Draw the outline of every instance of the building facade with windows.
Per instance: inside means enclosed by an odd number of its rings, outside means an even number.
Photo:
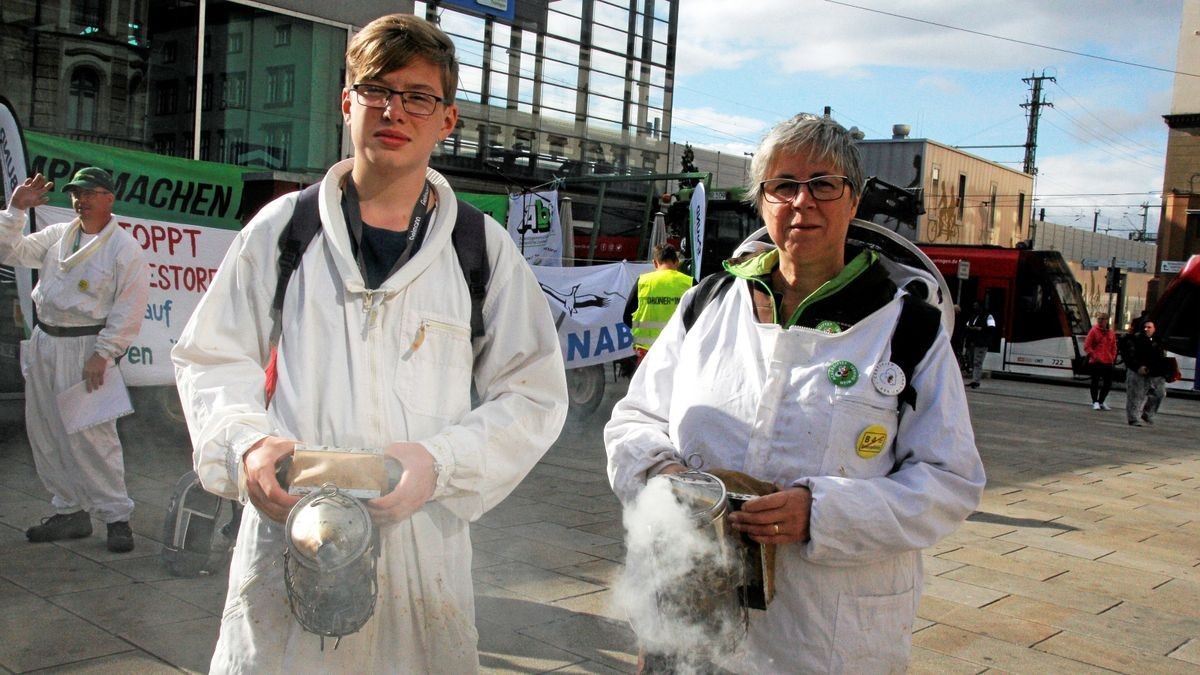
[[[924,208],[924,213],[904,221],[881,222],[905,237],[923,243],[985,244],[1012,247],[1031,238],[1029,223],[1033,185],[1032,176],[929,139],[909,139],[905,128],[894,134],[892,139],[865,139],[858,142],[866,175],[877,177],[914,195]]]
[[[306,0],[5,0],[0,7],[0,88],[26,129],[96,143],[243,166],[260,175],[306,182],[349,153],[338,102],[344,82],[344,50],[354,31],[377,16],[391,12],[412,12],[438,22],[456,43],[461,64],[458,129],[438,150],[433,165],[456,179],[459,189],[496,192],[561,176],[667,171],[678,0],[463,0],[333,3]]]

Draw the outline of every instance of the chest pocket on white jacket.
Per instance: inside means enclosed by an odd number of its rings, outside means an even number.
[[[895,399],[890,397],[877,401],[855,396],[842,396],[834,399],[827,445],[821,473],[825,475],[855,478],[863,478],[887,475],[893,469],[895,437],[898,421]]]
[[[403,352],[398,360],[393,385],[405,407],[418,413],[445,419],[453,419],[469,409],[473,356],[469,326],[441,316],[423,315],[415,321],[405,322]]]

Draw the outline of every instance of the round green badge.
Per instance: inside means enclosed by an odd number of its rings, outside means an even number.
[[[829,366],[827,371],[829,379],[833,384],[839,387],[848,387],[854,385],[857,381],[859,376],[859,372],[856,366],[848,360],[839,360],[834,362]]]
[[[841,332],[841,327],[837,322],[830,320],[824,320],[815,325],[815,330],[830,334],[836,334]]]

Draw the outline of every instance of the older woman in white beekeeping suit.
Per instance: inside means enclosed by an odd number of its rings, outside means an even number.
[[[975,445],[959,370],[947,333],[933,308],[908,294],[877,251],[848,244],[847,235],[862,193],[863,174],[853,137],[832,119],[802,113],[773,127],[753,156],[748,198],[760,211],[773,245],[724,262],[729,287],[710,299],[686,328],[682,310],[704,293],[704,283],[687,295],[639,369],[605,429],[611,484],[623,502],[631,502],[651,477],[695,468],[738,471],[774,487],[772,492],[749,501],[728,519],[732,528],[754,542],[775,546],[775,596],[765,611],[751,610],[743,654],[719,666],[738,672],[884,672],[905,669],[910,651],[912,626],[922,586],[921,551],[955,530],[980,500],[986,477]],[[902,355],[908,326],[936,323],[924,353]]]

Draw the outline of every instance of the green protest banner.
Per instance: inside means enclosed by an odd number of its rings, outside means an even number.
[[[184,159],[72,140],[35,132],[26,132],[31,174],[41,173],[55,182],[56,189],[50,196],[50,205],[70,208],[70,198],[60,190],[80,168],[95,165],[112,173],[116,186],[116,211],[128,216],[234,230],[242,228],[238,218],[242,196],[244,167]]]
[[[479,194],[475,193],[456,193],[459,198],[491,216],[503,226],[507,221],[507,213],[509,205],[508,195]]]

